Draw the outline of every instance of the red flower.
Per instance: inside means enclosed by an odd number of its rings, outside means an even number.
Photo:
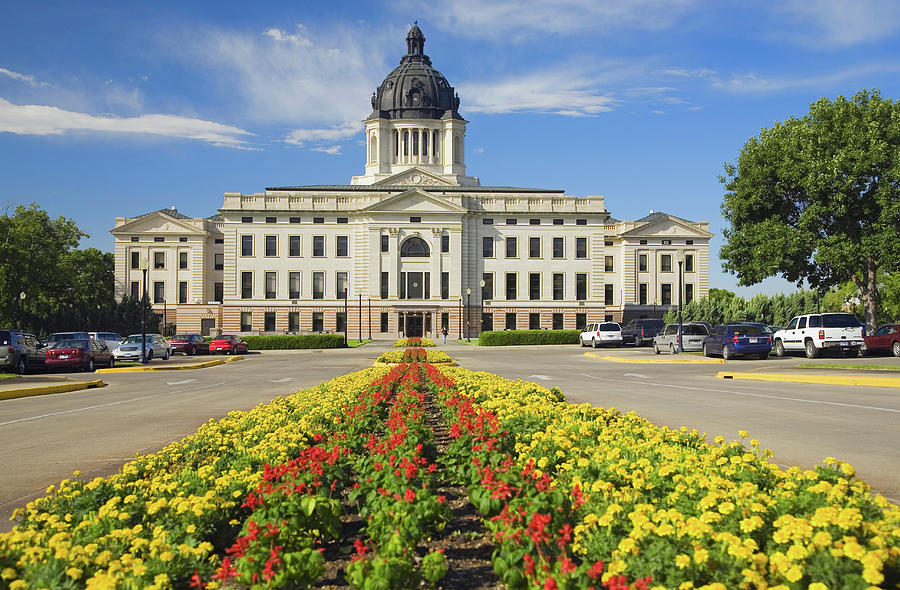
[[[587,572],[588,577],[593,580],[600,578],[603,572],[605,563],[601,560],[598,560]]]

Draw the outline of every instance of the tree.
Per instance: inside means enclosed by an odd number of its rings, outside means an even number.
[[[777,274],[800,285],[805,281],[820,294],[851,280],[857,288],[865,311],[865,322],[872,328],[877,322],[879,292],[877,278],[879,270],[890,272],[900,269],[900,103],[882,97],[878,91],[860,91],[850,101],[840,96],[832,102],[825,97],[810,106],[809,114],[777,124],[745,142],[736,164],[725,164],[725,175],[720,179],[726,190],[721,210],[727,225],[723,232],[726,242],[720,253],[724,269],[737,275],[741,285],[752,285]]]

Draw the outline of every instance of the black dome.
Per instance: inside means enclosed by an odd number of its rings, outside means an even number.
[[[404,119],[415,118],[429,118],[433,119],[452,118],[462,119],[458,113],[459,99],[443,75],[432,66],[430,58],[423,53],[425,37],[415,23],[407,35],[408,53],[402,58],[399,66],[390,73],[373,93],[372,100],[373,113],[370,118]]]

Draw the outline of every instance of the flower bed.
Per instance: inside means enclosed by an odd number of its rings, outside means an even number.
[[[395,341],[392,346],[396,348],[421,347],[434,347],[436,346],[435,342],[427,338],[415,337],[411,337],[409,338],[402,338]]]
[[[453,361],[451,357],[443,351],[435,350],[427,350],[421,349],[407,349],[403,351],[395,350],[388,351],[379,356],[376,362],[383,363],[424,362],[435,364],[452,363]]]

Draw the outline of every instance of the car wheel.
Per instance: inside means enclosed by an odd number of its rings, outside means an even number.
[[[27,370],[27,360],[24,356],[20,356],[16,364],[15,368],[15,372],[20,375],[24,375]]]
[[[580,347],[584,347],[585,345],[584,341],[580,336],[579,339]]]
[[[807,359],[816,359],[819,355],[819,351],[816,347],[812,340],[807,340],[805,343],[805,351]]]
[[[93,358],[89,358],[88,361],[86,368],[87,373],[88,372],[94,372],[95,369],[94,360]]]
[[[660,350],[657,343],[655,341],[653,344],[654,353],[658,355],[660,354]]]
[[[111,355],[109,359],[108,367],[110,368],[114,368],[115,364],[115,358]]]
[[[230,353],[231,355],[235,355],[237,352],[237,351],[236,347],[232,347],[234,348],[231,348]]]
[[[710,356],[708,348],[706,344],[704,342],[702,350],[703,354],[704,357],[708,357]]]
[[[599,344],[597,340],[595,339],[593,340],[592,341],[592,347],[595,349],[599,348]]]
[[[775,341],[775,350],[776,356],[780,358],[785,356],[785,350],[782,341],[779,339]]]
[[[190,347],[192,348],[188,349],[188,356],[192,356],[196,355],[197,351],[196,347]]]
[[[731,357],[729,350],[727,345],[723,345],[722,350],[722,359],[725,361],[729,360]]]
[[[676,348],[674,344],[675,343],[670,343],[670,353],[674,355],[675,354],[677,354]]]
[[[168,350],[166,350],[163,357],[163,360],[168,360],[170,356],[170,354]]]
[[[895,357],[900,357],[900,341],[895,341],[892,345],[892,349],[891,347],[892,352]]]

